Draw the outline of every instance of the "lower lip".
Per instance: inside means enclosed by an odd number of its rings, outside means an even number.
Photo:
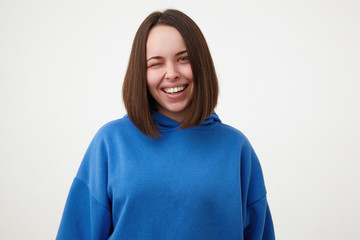
[[[175,93],[167,93],[163,91],[162,91],[169,99],[174,100],[181,98],[185,93],[187,91],[188,87],[186,87],[183,91]]]

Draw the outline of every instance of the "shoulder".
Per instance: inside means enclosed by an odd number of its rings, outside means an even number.
[[[102,140],[107,139],[118,138],[127,135],[134,135],[132,134],[140,132],[130,120],[128,116],[129,115],[126,115],[119,119],[113,120],[105,124],[99,129],[95,135],[94,139],[100,139]]]
[[[219,132],[218,134],[224,138],[229,139],[226,141],[229,141],[241,144],[241,145],[245,144],[246,145],[250,145],[249,141],[245,134],[243,132],[236,128],[227,124],[222,123],[218,125],[217,131]]]
[[[101,127],[98,131],[98,134],[105,134],[105,135],[118,130],[126,129],[131,123],[131,122],[127,115],[124,115],[122,118],[113,120],[108,122]]]

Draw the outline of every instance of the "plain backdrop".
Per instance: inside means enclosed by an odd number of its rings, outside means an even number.
[[[356,0],[319,0],[197,1],[191,0],[173,1],[147,0],[118,1],[64,0],[60,1],[30,0],[0,0],[0,239],[55,239],[69,189],[87,147],[97,130],[104,124],[125,114],[121,96],[121,88],[134,35],[141,22],[151,11],[175,8],[183,11],[197,22],[207,39],[217,71],[221,89],[217,111],[223,122],[238,128],[249,138],[261,161],[277,236],[280,240],[360,239],[360,138],[360,2]]]

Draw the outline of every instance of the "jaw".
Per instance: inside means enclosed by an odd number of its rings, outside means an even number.
[[[188,111],[188,106],[185,108],[180,107],[177,109],[181,109],[180,111],[176,111],[176,107],[173,107],[171,112],[169,109],[165,108],[158,104],[157,107],[157,111],[161,114],[173,120],[174,120],[179,123],[183,122]]]
[[[191,83],[187,84],[179,85],[176,87],[186,86],[182,90],[172,93],[168,93],[162,89],[158,89],[158,95],[156,100],[157,104],[158,112],[178,122],[182,122],[187,114],[192,97],[192,84]]]

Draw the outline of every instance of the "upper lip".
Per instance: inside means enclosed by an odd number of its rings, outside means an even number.
[[[172,85],[162,86],[161,89],[164,89],[173,88],[185,86],[185,87],[188,86],[188,83],[182,83],[184,84],[180,84]]]

